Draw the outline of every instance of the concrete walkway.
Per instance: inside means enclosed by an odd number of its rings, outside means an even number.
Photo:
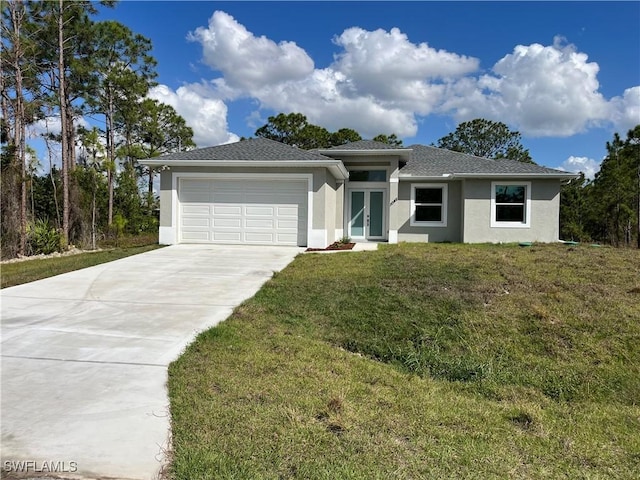
[[[1,448],[2,469],[7,470],[7,462],[22,460],[31,461],[23,472],[33,474],[55,465],[58,475],[73,474],[88,478],[153,479],[162,467],[169,429],[168,404],[166,389],[167,367],[193,339],[197,333],[227,318],[235,306],[253,295],[274,272],[283,269],[303,248],[277,247],[176,245],[27,284],[1,290]]]

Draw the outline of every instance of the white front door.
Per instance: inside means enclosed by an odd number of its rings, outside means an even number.
[[[354,240],[382,240],[386,238],[385,198],[386,190],[378,189],[360,189],[356,190],[350,190],[349,197],[350,212],[348,228],[348,235]]]

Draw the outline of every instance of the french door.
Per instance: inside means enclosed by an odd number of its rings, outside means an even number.
[[[349,236],[354,240],[384,240],[386,232],[385,225],[385,190],[377,189],[360,189],[356,190],[350,190],[349,196],[350,212],[348,229]]]

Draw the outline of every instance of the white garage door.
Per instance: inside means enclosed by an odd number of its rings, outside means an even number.
[[[304,246],[307,242],[307,181],[230,180],[224,179],[181,179],[179,184],[180,220],[180,242],[185,243],[204,243],[297,245]]]

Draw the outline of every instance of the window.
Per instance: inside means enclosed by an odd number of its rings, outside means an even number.
[[[530,223],[530,197],[531,183],[527,182],[512,184],[496,182],[492,182],[492,189],[491,206],[492,210],[491,227],[529,227]]]
[[[387,173],[386,170],[355,170],[349,172],[349,181],[366,182],[385,182]]]
[[[413,226],[431,226],[442,227],[447,225],[447,210],[448,188],[447,184],[412,184],[411,209],[411,219],[410,224]]]

